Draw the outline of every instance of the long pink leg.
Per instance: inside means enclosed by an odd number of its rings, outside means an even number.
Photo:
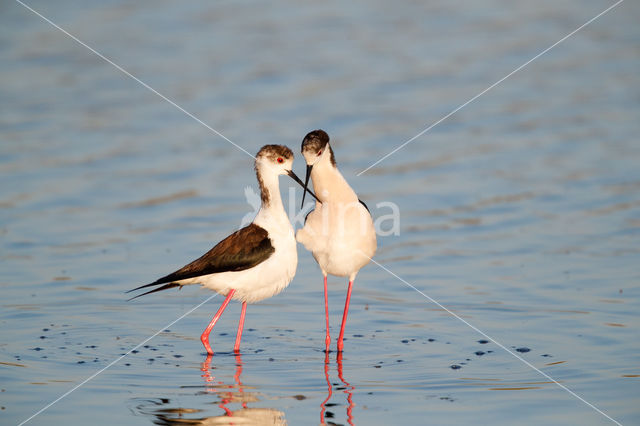
[[[331,340],[330,337],[329,314],[328,302],[327,281],[327,277],[325,274],[324,279],[324,292],[325,306],[326,328],[326,333],[325,344],[326,348],[325,351],[329,353]]]
[[[223,312],[229,303],[235,291],[234,289],[231,289],[227,295],[224,301],[219,309],[216,313],[207,327],[203,332],[201,336],[201,340],[208,354],[213,355],[213,352],[210,346],[209,341],[209,335],[211,331],[217,322]]]
[[[246,305],[247,307],[246,301],[242,303],[241,315],[239,323],[238,328],[236,339],[234,347],[234,352],[237,353],[239,352],[241,339],[242,335],[245,318],[246,310]]]
[[[339,352],[343,352],[343,339],[345,326],[347,318],[351,295],[353,282],[349,281],[348,285],[348,289],[346,298],[344,311],[342,321],[340,333],[339,335],[337,347]]]

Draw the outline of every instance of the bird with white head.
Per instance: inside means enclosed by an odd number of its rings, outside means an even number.
[[[201,257],[174,272],[159,279],[152,283],[138,287],[130,291],[151,287],[157,287],[131,299],[166,289],[192,284],[199,284],[224,296],[225,300],[201,336],[201,340],[208,354],[213,354],[209,341],[209,334],[232,298],[243,303],[234,349],[235,353],[239,351],[247,304],[257,302],[280,293],[291,281],[295,275],[297,264],[297,252],[293,229],[283,206],[279,186],[278,176],[286,174],[303,187],[305,186],[292,170],[294,155],[288,147],[280,145],[266,145],[256,155],[255,168],[260,190],[261,207],[252,223],[228,236]]]
[[[343,340],[353,283],[359,270],[368,263],[375,253],[377,246],[376,234],[372,218],[365,204],[358,197],[337,168],[334,153],[330,145],[328,134],[322,130],[315,130],[306,135],[302,143],[302,152],[307,164],[304,188],[306,190],[311,177],[317,202],[315,207],[306,218],[304,227],[297,232],[296,240],[301,243],[310,251],[320,267],[324,278],[324,286],[326,329],[325,348],[329,352],[330,342],[327,283],[327,274],[349,277],[347,293],[337,348],[340,353],[343,349]]]

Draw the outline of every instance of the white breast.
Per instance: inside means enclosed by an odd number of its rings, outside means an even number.
[[[370,215],[361,203],[327,201],[317,205],[315,210],[310,214],[305,225],[296,235],[297,241],[303,244],[307,250],[311,251],[324,273],[355,278],[355,274],[364,266],[375,253],[377,247],[375,229]]]

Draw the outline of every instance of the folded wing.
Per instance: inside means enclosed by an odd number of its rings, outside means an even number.
[[[202,256],[178,270],[153,282],[128,291],[127,293],[144,288],[166,284],[161,287],[142,294],[136,297],[173,287],[180,286],[179,281],[215,273],[240,271],[251,268],[267,260],[275,251],[267,232],[264,228],[252,223],[230,235]]]

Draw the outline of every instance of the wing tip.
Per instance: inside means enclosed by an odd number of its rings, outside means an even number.
[[[124,292],[125,294],[133,292],[141,289],[155,285],[156,285],[160,284],[156,282],[152,283],[151,283],[140,286],[129,290]]]
[[[181,287],[183,286],[179,284],[174,282],[170,282],[172,283],[165,284],[160,287],[151,290],[127,299],[127,302],[135,299],[139,297],[160,291],[175,287]],[[125,292],[125,294],[143,288],[155,285],[159,285],[163,283],[152,283],[150,284],[144,285],[134,289]]]
[[[173,282],[175,280],[171,280],[172,276],[172,274],[170,274],[155,281],[151,283],[140,286],[127,291],[125,291],[125,294],[133,292],[141,289],[159,285]]]

